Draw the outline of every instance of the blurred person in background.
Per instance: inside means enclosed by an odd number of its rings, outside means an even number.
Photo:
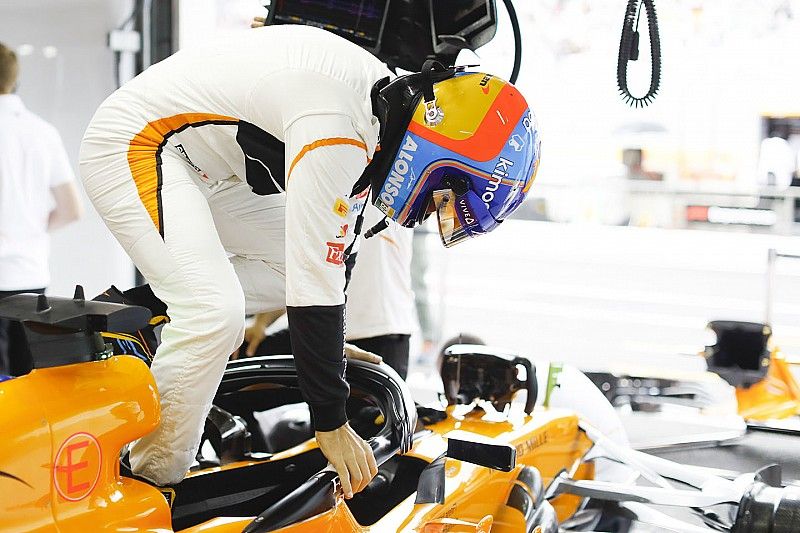
[[[768,137],[762,140],[760,149],[758,175],[758,184],[781,188],[786,188],[791,184],[793,175],[795,171],[795,155],[788,141],[788,133],[784,127],[773,127],[770,132]]]
[[[0,42],[0,298],[25,292],[43,293],[50,280],[48,264],[49,252],[49,232],[77,220],[81,215],[82,209],[74,182],[74,175],[61,139],[55,128],[27,109],[15,91],[19,72],[19,63],[13,50]],[[13,351],[26,349],[22,325],[0,319],[0,374],[14,372],[9,354]]]
[[[415,328],[415,294],[412,288],[411,270],[412,256],[412,233],[393,223],[385,230],[369,239],[361,239],[357,253],[351,256],[352,262],[348,261],[348,275],[346,317],[346,341],[361,349],[378,355],[405,380],[408,372],[411,335]],[[237,356],[260,356],[292,353],[288,329],[282,329],[266,336],[266,330],[282,313],[261,313],[255,317],[253,324],[245,330],[245,343]],[[365,205],[364,227],[372,227],[385,216],[374,205]],[[351,209],[359,212],[366,197],[354,198]]]
[[[427,274],[430,264],[427,247],[427,240],[429,232],[425,226],[418,226],[413,233],[413,252],[411,264],[411,279],[414,297],[414,303],[422,341],[421,347],[418,359],[418,364],[425,365],[433,362],[434,351],[439,337],[438,325],[439,321],[435,318],[431,298],[431,292],[428,285]]]
[[[347,292],[348,296],[346,337],[349,342],[364,350],[377,354],[403,378],[407,378],[409,359],[409,341],[415,326],[414,293],[412,289],[411,270],[413,232],[392,223],[388,228],[370,239],[363,239]],[[365,227],[372,227],[385,216],[374,205],[368,205],[365,212]]]

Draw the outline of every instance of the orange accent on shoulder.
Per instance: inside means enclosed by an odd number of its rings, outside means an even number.
[[[367,145],[363,142],[355,139],[340,137],[321,139],[305,145],[295,157],[290,166],[287,176],[287,182],[297,163],[309,152],[317,148],[328,146],[345,145],[350,145],[355,146],[367,151]],[[367,163],[371,162],[371,158],[367,157]]]
[[[205,113],[185,113],[163,118],[150,122],[137,134],[130,141],[127,156],[129,167],[141,200],[157,229],[162,235],[160,204],[160,191],[161,185],[158,174],[156,155],[167,137],[172,133],[185,127],[201,125],[205,123],[235,124],[240,121],[236,118],[220,115]]]

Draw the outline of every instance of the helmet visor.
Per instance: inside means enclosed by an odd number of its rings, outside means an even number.
[[[445,247],[451,247],[471,237],[461,222],[456,211],[456,194],[452,189],[434,190],[432,200],[437,213],[439,231],[442,242]]]

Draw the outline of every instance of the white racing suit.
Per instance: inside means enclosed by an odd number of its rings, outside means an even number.
[[[370,91],[376,81],[390,74],[384,65],[366,51],[323,30],[299,26],[280,26],[256,29],[178,53],[153,66],[110,96],[95,113],[81,145],[80,168],[84,186],[97,211],[161,300],[166,303],[171,321],[166,325],[151,368],[161,397],[161,422],[157,430],[134,444],[130,454],[133,471],[157,484],[174,484],[184,477],[196,453],[206,417],[229,356],[242,343],[245,314],[287,307],[301,389],[311,409],[317,431],[334,430],[346,421],[344,406],[349,390],[343,378],[344,252],[352,240],[356,213],[350,207],[350,192],[377,148],[379,125],[372,113]]]

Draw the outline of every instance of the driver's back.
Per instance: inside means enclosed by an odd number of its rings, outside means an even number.
[[[285,130],[299,118],[311,115],[340,115],[348,117],[371,155],[378,141],[378,124],[372,115],[370,92],[374,82],[391,74],[383,63],[360,47],[327,31],[311,27],[288,25],[245,30],[228,37],[182,50],[152,66],[109,96],[96,113],[85,135],[87,139],[127,148],[129,143],[144,144],[150,140],[173,151],[193,167],[205,182],[214,182],[235,176],[246,177],[246,156],[258,157],[243,137],[258,137],[257,144],[285,143]],[[284,176],[273,176],[280,182]]]

